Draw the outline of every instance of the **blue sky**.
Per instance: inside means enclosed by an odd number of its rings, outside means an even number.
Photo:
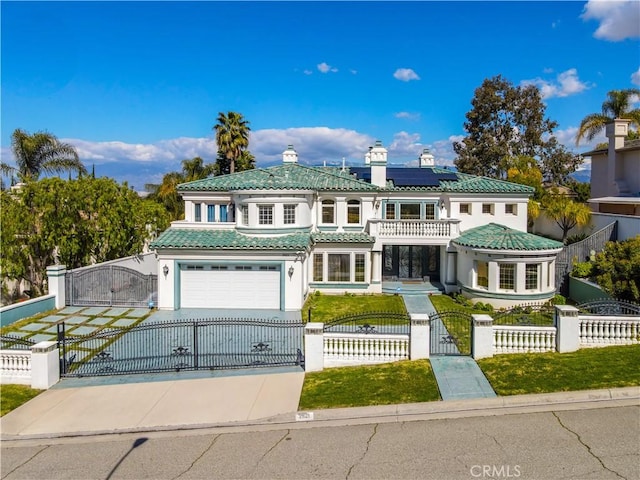
[[[165,172],[180,169],[180,160],[197,156],[215,162],[216,148],[212,131],[218,112],[239,111],[251,124],[250,148],[260,167],[279,162],[287,144],[293,143],[303,164],[339,164],[344,156],[349,164],[361,163],[368,146],[378,139],[387,146],[391,163],[410,164],[424,147],[432,148],[438,164],[451,164],[455,157],[450,144],[465,135],[463,124],[475,91],[485,79],[500,74],[516,85],[533,82],[541,88],[549,117],[559,123],[556,136],[573,150],[576,127],[586,114],[599,111],[608,90],[640,86],[640,2],[591,1],[587,2],[338,2],[1,2],[1,158],[11,164],[10,136],[17,127],[30,132],[45,130],[76,146],[82,160],[99,175],[108,175],[142,190],[144,183],[159,182]],[[592,143],[575,150],[585,152]]]

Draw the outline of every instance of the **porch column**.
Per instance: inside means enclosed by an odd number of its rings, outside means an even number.
[[[371,284],[381,284],[382,262],[381,261],[382,253],[381,251],[371,251]]]
[[[452,285],[456,284],[456,262],[457,256],[456,252],[447,252],[446,273],[446,284]]]

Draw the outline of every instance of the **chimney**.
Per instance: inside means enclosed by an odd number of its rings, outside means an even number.
[[[616,150],[624,147],[625,141],[629,128],[630,120],[622,119],[617,119],[606,125],[606,135],[609,139],[607,163],[607,187],[608,195],[615,196],[619,194],[619,189],[616,181],[624,175],[623,170],[623,165],[618,163]]]
[[[431,167],[435,165],[435,162],[434,157],[430,152],[428,148],[425,148],[419,158],[419,164],[421,168],[424,167]]]
[[[297,163],[298,159],[298,155],[296,151],[294,149],[293,145],[288,145],[287,149],[283,153],[283,163]]]
[[[387,149],[383,147],[381,141],[377,140],[373,148],[370,149],[368,153],[370,159],[371,171],[371,184],[381,187],[386,187]]]

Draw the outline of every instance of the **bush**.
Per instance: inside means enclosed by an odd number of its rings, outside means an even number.
[[[590,262],[578,262],[573,264],[573,269],[571,275],[576,278],[589,278],[593,275],[594,269],[594,264]]]
[[[548,302],[552,305],[566,305],[566,298],[563,296],[559,294],[557,294]]]
[[[473,305],[471,301],[463,295],[459,293],[453,293],[451,296],[453,300],[457,303],[462,306],[471,308]]]
[[[598,284],[602,289],[614,298],[635,302],[640,302],[640,234],[635,237],[621,242],[607,242],[604,250],[596,255],[593,274]]]
[[[494,308],[491,304],[487,303],[477,302],[474,306],[475,309],[481,311],[489,312],[493,312]]]

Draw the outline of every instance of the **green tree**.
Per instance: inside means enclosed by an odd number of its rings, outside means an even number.
[[[603,251],[597,254],[593,268],[593,274],[597,282],[603,290],[615,298],[636,302],[640,302],[640,234],[630,239],[619,242],[608,242]]]
[[[38,132],[31,134],[17,128],[13,133],[11,147],[17,166],[13,167],[3,162],[0,165],[2,174],[12,176],[16,174],[21,181],[37,180],[42,173],[51,174],[66,172],[76,172],[80,174],[86,174],[86,169],[80,160],[75,149],[72,145],[59,141],[55,136],[47,132]]]
[[[221,174],[234,173],[238,167],[244,167],[240,162],[243,152],[247,150],[249,143],[249,122],[245,120],[241,114],[231,111],[226,114],[222,112],[218,113],[217,123],[213,128],[218,149],[218,154],[216,164],[216,174]]]
[[[543,213],[546,217],[552,220],[559,226],[562,231],[562,241],[565,242],[569,231],[577,226],[584,226],[589,224],[591,217],[591,210],[584,204],[577,202],[566,196],[557,194],[550,193],[545,196],[542,201]]]
[[[570,179],[567,183],[567,186],[576,193],[576,201],[581,203],[585,203],[589,200],[590,196],[590,183],[586,182],[580,182],[574,179]]]
[[[186,159],[181,162],[182,170],[179,172],[170,172],[164,175],[161,184],[146,184],[145,188],[150,194],[148,198],[157,202],[164,206],[169,213],[172,220],[177,220],[183,217],[184,213],[184,203],[177,191],[177,186],[182,183],[203,179],[213,174],[215,170],[215,164],[204,164],[203,158],[195,157],[191,160]]]
[[[640,109],[632,109],[632,100],[640,95],[640,89],[634,88],[629,89],[615,90],[607,92],[607,98],[602,104],[602,112],[589,114],[581,122],[576,137],[576,145],[579,145],[580,141],[584,139],[590,141],[604,129],[606,125],[616,119],[627,119],[631,121],[631,125],[640,128]]]
[[[40,295],[45,292],[46,266],[56,263],[64,264],[71,268],[107,261],[142,252],[145,243],[169,225],[168,213],[159,205],[142,199],[125,184],[120,186],[113,179],[84,177],[74,180],[63,180],[54,177],[27,183],[15,192],[0,192],[0,218],[2,225],[0,232],[0,247],[3,253],[0,259],[0,268],[5,278],[30,283],[33,294]]]
[[[481,86],[476,89],[472,101],[472,108],[466,115],[464,126],[467,134],[462,141],[453,143],[453,148],[458,157],[453,162],[461,172],[497,178],[506,178],[506,167],[511,159],[523,156],[533,158],[538,162],[544,178],[564,178],[574,171],[581,160],[576,156],[568,162],[569,155],[553,136],[553,129],[557,127],[557,123],[545,117],[546,108],[537,87],[533,85],[516,86],[499,75],[490,79],[485,79]],[[562,171],[562,175],[558,175],[557,171]]]

